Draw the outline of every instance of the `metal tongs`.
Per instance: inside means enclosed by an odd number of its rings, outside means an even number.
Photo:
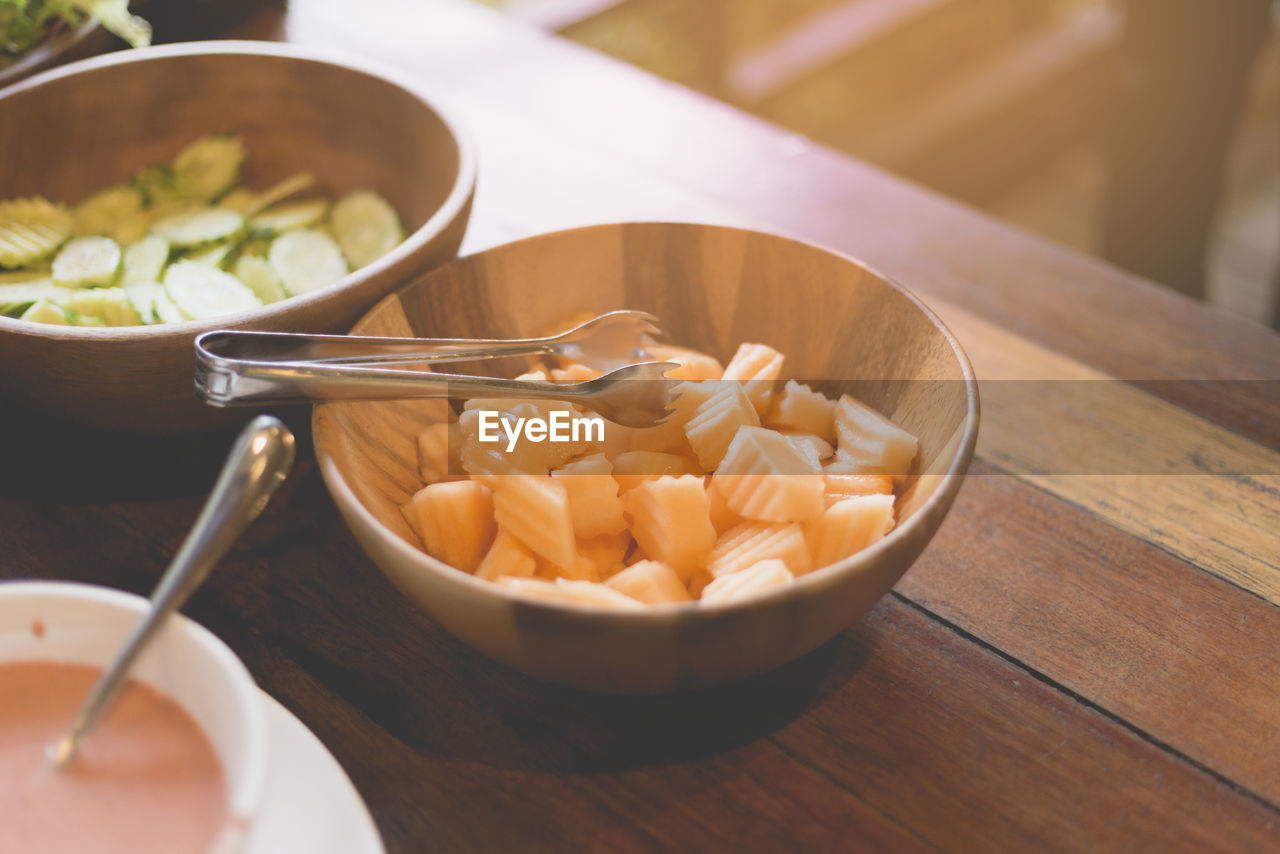
[[[608,312],[555,336],[526,339],[422,339],[216,330],[196,337],[195,389],[205,402],[218,407],[275,405],[326,400],[383,400],[405,398],[538,398],[577,403],[622,426],[647,427],[661,422],[669,413],[676,381],[663,374],[677,367],[675,363],[646,361],[645,337],[660,335],[654,316],[636,311]],[[606,372],[598,378],[579,383],[552,383],[446,373],[398,366],[421,366],[529,355],[559,355]]]

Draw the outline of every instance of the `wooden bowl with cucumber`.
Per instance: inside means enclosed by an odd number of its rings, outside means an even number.
[[[220,41],[144,49],[80,62],[34,77],[0,94],[0,318],[0,394],[8,401],[100,428],[145,432],[170,432],[212,426],[244,416],[202,405],[193,394],[193,338],[215,328],[344,332],[368,307],[400,284],[456,256],[466,227],[475,181],[475,154],[453,124],[412,87],[376,72],[312,52],[269,43]]]

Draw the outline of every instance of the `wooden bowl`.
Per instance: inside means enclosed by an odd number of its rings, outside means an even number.
[[[540,678],[588,689],[622,692],[663,692],[737,679],[785,664],[824,643],[865,612],[896,583],[934,534],[956,495],[974,448],[978,425],[978,391],[970,365],[955,339],[926,307],[906,291],[848,257],[783,237],[725,227],[657,223],[596,226],[549,234],[501,246],[442,267],[382,301],[353,328],[353,334],[476,337],[540,335],[581,313],[630,308],[653,312],[672,341],[711,352],[725,362],[741,341],[765,342],[787,355],[786,376],[822,381],[828,389],[849,388],[921,439],[920,469],[898,501],[899,526],[883,540],[843,562],[810,573],[758,600],[734,606],[668,605],[636,613],[603,612],[529,601],[439,562],[421,551],[399,508],[419,487],[415,433],[428,421],[429,402],[329,403],[315,407],[313,433],[321,471],[340,510],[365,550],[395,584],[446,629],[498,661]]]
[[[57,25],[45,38],[26,53],[12,61],[0,65],[0,87],[7,86],[47,68],[97,53],[107,48],[111,38],[95,19],[91,18],[76,26]]]
[[[107,185],[126,180],[143,166],[169,161],[184,144],[205,133],[230,131],[242,135],[250,154],[243,177],[248,186],[263,187],[297,171],[311,170],[329,193],[369,186],[385,196],[398,209],[409,236],[395,251],[328,287],[251,311],[203,321],[139,327],[83,328],[38,324],[0,317],[0,393],[11,400],[98,427],[140,431],[175,431],[243,418],[243,412],[215,410],[196,400],[193,391],[193,337],[216,327],[319,332],[346,330],[375,301],[414,276],[455,257],[466,227],[475,180],[475,154],[453,124],[414,89],[381,73],[316,53],[270,43],[218,41],[121,52],[69,65],[22,82],[0,94],[0,183],[5,198],[35,194],[72,203]]]

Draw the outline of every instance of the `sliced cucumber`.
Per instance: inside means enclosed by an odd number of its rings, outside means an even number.
[[[70,295],[59,301],[58,305],[69,313],[83,317],[93,317],[105,319],[106,311],[104,301],[104,296],[108,289],[100,288],[73,290]]]
[[[124,269],[122,279],[125,285],[148,282],[158,282],[170,255],[169,241],[159,235],[151,234],[142,238],[128,247],[124,254]]]
[[[12,271],[0,272],[0,285],[35,283],[51,279],[51,273],[48,265],[38,267],[30,267]]]
[[[0,284],[0,314],[15,316],[20,315],[33,304],[41,300],[57,301],[75,292],[75,291],[55,285],[51,279],[45,278],[31,281]]]
[[[277,235],[287,231],[309,227],[322,223],[329,211],[329,201],[322,199],[315,199],[282,204],[268,208],[250,219],[250,229],[253,234],[260,237]]]
[[[52,324],[69,325],[69,321],[66,312],[59,306],[47,300],[38,300],[20,316],[22,320]]]
[[[0,267],[11,269],[30,265],[43,260],[54,254],[70,236],[75,220],[66,208],[37,197],[0,202]]]
[[[153,308],[157,323],[178,323],[191,319],[183,313],[173,301],[165,288],[160,285],[160,290],[153,295]]]
[[[257,197],[250,189],[243,187],[237,187],[222,197],[219,201],[219,206],[234,210],[246,216],[253,215]]]
[[[103,327],[107,325],[104,319],[100,317],[83,315],[78,314],[73,311],[67,311],[67,320],[71,325],[85,327]]]
[[[152,324],[160,321],[156,312],[157,294],[165,295],[163,286],[157,282],[136,282],[124,285],[124,289],[134,309],[139,316],[141,322],[145,324]]]
[[[191,249],[233,239],[239,236],[244,228],[245,222],[241,214],[227,208],[211,207],[175,214],[159,219],[152,224],[152,232],[163,237],[176,249]]]
[[[123,246],[134,243],[146,236],[155,217],[154,211],[144,209],[123,219],[107,234]]]
[[[250,255],[242,255],[236,262],[233,272],[240,281],[252,290],[265,305],[286,298],[281,278],[269,261],[264,258]]]
[[[196,140],[188,145],[175,157],[172,166],[174,188],[181,197],[209,201],[215,199],[227,192],[237,182],[240,170],[246,155],[245,147],[239,138],[231,135],[210,135]]]
[[[115,283],[121,272],[123,264],[123,255],[118,244],[110,238],[98,236],[86,236],[72,239],[59,252],[52,263],[52,278],[56,284],[71,287],[109,286]]]
[[[185,256],[185,260],[195,261],[212,265],[221,269],[227,269],[239,245],[238,241],[234,240],[216,244],[209,247],[191,252]]]
[[[102,316],[106,325],[115,327],[140,325],[143,321],[141,313],[137,311],[124,288],[116,287],[103,290],[103,312]]]
[[[314,230],[302,229],[287,232],[276,239],[272,244],[268,254],[268,260],[279,275],[286,293],[292,296],[312,291],[329,285],[344,277],[348,272],[346,263],[338,246],[328,235]]]
[[[247,211],[247,216],[253,216],[267,208],[295,194],[311,187],[315,182],[314,176],[309,172],[304,172],[293,175],[274,185],[253,199],[252,205]]]
[[[170,266],[165,276],[165,288],[173,302],[182,312],[193,319],[200,319],[235,313],[260,307],[262,303],[251,290],[232,275],[207,264],[183,259]]]
[[[143,195],[147,204],[154,207],[170,204],[182,199],[174,185],[174,172],[169,166],[156,166],[145,168],[136,174],[132,183]]]
[[[240,256],[252,256],[266,258],[272,241],[267,238],[253,238],[242,244]]]
[[[110,235],[114,237],[114,232],[121,223],[135,217],[142,212],[145,199],[141,191],[136,187],[127,185],[117,185],[95,193],[75,208],[75,235]]]
[[[371,263],[394,249],[404,238],[404,233],[394,208],[381,196],[371,191],[364,190],[351,192],[344,196],[334,205],[330,220],[330,227],[347,260],[354,270]]]

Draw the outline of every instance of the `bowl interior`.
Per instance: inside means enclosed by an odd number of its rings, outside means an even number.
[[[142,167],[168,162],[182,145],[205,133],[232,132],[243,136],[250,155],[243,180],[257,189],[302,170],[314,172],[324,192],[338,193],[358,187],[373,187],[395,205],[410,232],[423,225],[448,197],[458,176],[460,152],[450,129],[412,93],[372,73],[315,58],[266,52],[263,48],[232,42],[179,51],[167,48],[133,51],[123,63],[112,58],[69,75],[64,69],[44,78],[44,84],[11,92],[0,107],[0,183],[7,197],[37,194],[59,201],[77,202],[94,191],[128,179]]]
[[[439,269],[382,301],[352,330],[355,334],[442,337],[524,337],[549,333],[579,314],[629,308],[653,312],[671,341],[708,351],[726,363],[741,341],[762,342],[781,350],[787,359],[784,375],[816,384],[830,393],[851,392],[920,437],[920,475],[912,478],[898,505],[900,524],[918,513],[965,451],[976,406],[968,365],[949,333],[913,297],[850,259],[787,238],[730,228],[685,224],[629,224],[591,227],[532,238],[484,252]],[[417,542],[398,509],[419,487],[415,433],[432,420],[430,403],[396,402],[324,404],[318,413],[316,442],[319,453],[332,459],[350,490],[382,526],[408,542]]]

